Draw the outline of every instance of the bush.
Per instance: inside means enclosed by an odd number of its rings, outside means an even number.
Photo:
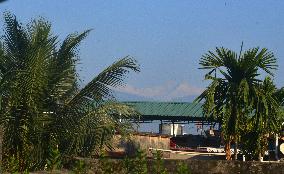
[[[47,160],[46,164],[47,168],[49,171],[53,171],[61,168],[62,166],[62,162],[60,153],[58,149],[59,148],[52,148],[50,151],[49,158]]]
[[[191,173],[186,163],[182,162],[179,162],[177,166],[177,174],[191,174]]]
[[[148,173],[147,164],[147,157],[145,152],[141,150],[138,150],[134,158],[125,157],[123,161],[123,168],[125,172],[125,173],[130,174],[146,174]]]
[[[75,163],[75,164],[72,171],[73,171],[74,174],[87,174],[89,170],[90,167],[89,166],[85,161],[81,160],[77,160]]]
[[[154,156],[154,164],[153,173],[158,174],[166,174],[168,173],[164,165],[164,161],[162,157],[163,157],[163,153],[162,151],[158,151],[158,150],[153,154]]]

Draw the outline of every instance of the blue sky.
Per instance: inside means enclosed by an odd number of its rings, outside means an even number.
[[[284,48],[284,1],[280,0],[268,1],[262,0],[238,1],[206,0],[202,1],[184,0],[115,0],[111,1],[105,0],[51,0],[47,1],[31,0],[10,0],[0,5],[1,14],[5,10],[13,13],[24,23],[29,22],[32,18],[43,16],[52,23],[54,33],[58,34],[62,40],[66,35],[75,31],[82,31],[90,28],[94,29],[90,35],[80,46],[80,55],[81,59],[80,74],[85,84],[104,68],[119,58],[130,55],[136,58],[141,66],[141,74],[131,73],[127,81],[127,86],[118,90],[126,93],[157,100],[167,100],[199,94],[208,83],[203,80],[204,71],[198,69],[198,63],[200,58],[206,51],[211,50],[218,46],[222,46],[239,51],[242,40],[245,49],[258,46],[268,48],[275,53],[278,59],[279,69],[276,73],[275,80],[278,87],[284,86]],[[2,17],[0,22],[4,23]]]

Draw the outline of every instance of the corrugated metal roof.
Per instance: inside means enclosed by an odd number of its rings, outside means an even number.
[[[152,102],[137,101],[133,102],[123,102],[126,104],[133,107],[141,114],[142,120],[183,120],[187,121],[202,120],[207,120],[203,117],[202,110],[202,104],[198,103],[180,102]]]

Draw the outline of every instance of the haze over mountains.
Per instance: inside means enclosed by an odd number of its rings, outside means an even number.
[[[158,98],[152,97],[145,97],[133,94],[126,93],[122,92],[117,92],[117,91],[114,93],[116,97],[119,101],[165,101],[182,102],[191,102],[198,96],[196,95],[192,95],[176,98],[175,98],[168,100],[163,100],[163,98],[161,97],[156,97]]]
[[[128,84],[123,87],[118,88],[113,90],[116,92],[114,93],[118,100],[123,101],[164,101],[185,102],[190,102],[194,100],[204,89],[202,88],[195,87],[191,85],[186,82],[177,83],[173,82],[166,82],[166,83],[160,86],[146,87],[142,88],[129,85]]]

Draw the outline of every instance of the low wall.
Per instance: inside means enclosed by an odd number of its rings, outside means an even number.
[[[182,162],[186,164],[189,168],[190,174],[284,174],[284,162],[260,162],[254,161],[256,162],[248,161],[244,162],[240,161],[236,161],[214,160],[164,160],[164,165],[169,174],[177,174],[177,165]],[[111,160],[108,166],[112,167],[116,174],[125,174],[122,172],[123,166],[123,160]],[[155,161],[151,160],[147,160],[148,172],[149,174],[154,173]],[[91,161],[94,170],[98,168],[98,160],[91,160]],[[93,170],[91,173],[98,173]]]
[[[240,161],[236,161],[214,160],[164,160],[163,163],[166,169],[168,174],[177,174],[177,167],[181,162],[188,166],[190,174],[284,174],[284,162],[258,162],[248,161],[244,162]],[[123,164],[123,159],[113,159],[108,162],[107,166],[106,166],[111,173],[120,174],[126,174],[124,170],[126,168]],[[92,171],[89,173],[105,173],[100,170],[102,166],[99,166],[100,162],[97,160],[92,159],[87,161],[92,167]],[[147,162],[148,173],[150,174],[155,173],[154,170],[156,162],[150,159]]]
[[[188,166],[189,167],[192,174],[284,174],[284,162],[279,163],[277,162],[270,163],[268,162],[254,162],[246,161],[248,162],[236,161],[235,161],[213,160],[186,160],[182,161],[185,162]],[[165,163],[164,163],[166,167],[170,173],[175,173],[176,165],[178,164],[179,160],[165,160]]]
[[[121,136],[120,135],[116,135],[114,138],[112,145],[114,149],[113,151],[116,152],[120,151],[121,152],[125,152],[129,155],[135,154],[139,148],[140,149],[143,150],[147,152],[149,151],[149,148],[166,149],[170,149],[170,136],[155,134],[147,134],[140,133],[138,134],[134,134],[127,138],[121,138]]]

